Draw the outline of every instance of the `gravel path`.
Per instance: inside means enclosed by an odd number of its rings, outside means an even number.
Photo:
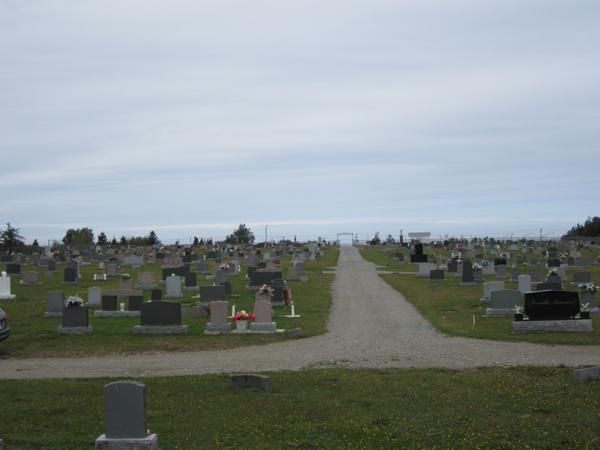
[[[569,366],[600,365],[600,346],[560,346],[490,341],[446,336],[438,332],[399,294],[379,277],[375,265],[364,260],[355,247],[342,247],[333,287],[333,306],[329,324],[329,333],[321,336],[255,347],[222,351],[186,353],[168,353],[82,358],[14,359],[0,361],[0,378],[55,378],[167,376],[218,373],[294,370],[328,367],[392,367],[399,368],[422,367],[467,368],[487,366],[530,365],[565,365]]]

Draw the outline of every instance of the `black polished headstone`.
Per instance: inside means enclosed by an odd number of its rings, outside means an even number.
[[[494,265],[506,265],[506,258],[494,258]]]
[[[221,284],[221,285],[224,289],[224,293],[225,297],[230,297],[232,294],[232,286],[231,282],[227,281]]]
[[[129,296],[128,299],[128,310],[131,311],[141,311],[141,305],[143,302],[143,296]]]
[[[423,254],[423,244],[421,243],[417,243],[414,247],[414,254],[411,255],[410,258],[411,263],[415,263],[428,262],[428,256],[429,255]]]
[[[250,276],[251,280],[251,286],[261,286],[265,284],[270,285],[275,278],[281,278],[281,271],[276,272],[255,272]]]
[[[568,291],[546,290],[547,291],[529,292],[524,294],[525,300],[525,306],[524,313],[532,320],[557,319],[566,319],[575,317],[580,311],[579,297],[577,292]]]
[[[537,291],[554,290],[561,291],[562,289],[562,284],[560,283],[546,282],[542,283],[537,284],[536,289]]]
[[[11,264],[7,264],[7,274],[10,275],[16,275],[21,274],[21,268],[20,264],[16,264],[10,263]]]
[[[76,282],[76,273],[75,269],[69,268],[65,268],[64,271],[64,282],[72,283]]]
[[[101,299],[102,307],[102,311],[116,311],[117,307],[117,296],[115,295],[102,295]]]
[[[147,402],[145,390],[145,386],[141,383],[130,381],[119,381],[104,386],[104,423],[105,437],[108,439],[145,439],[148,435],[147,410]]]
[[[549,259],[547,263],[547,265],[549,268],[552,267],[560,267],[561,265],[561,263],[559,259]]]
[[[190,272],[187,266],[180,266],[182,267],[163,268],[162,271],[162,281],[166,281],[167,277],[171,276],[174,274],[176,276],[185,277],[186,273]]]
[[[146,302],[141,304],[141,326],[181,326],[181,303],[177,302],[162,301],[158,301]]]
[[[217,285],[215,286],[200,286],[200,298],[203,303],[207,303],[213,301],[225,301],[225,289],[223,285]]]
[[[458,265],[456,261],[451,261],[447,263],[448,269],[448,273],[457,273],[457,267]]]
[[[79,307],[71,306],[72,307],[63,306],[62,313],[62,327],[88,327],[88,308],[85,306],[77,306]]]
[[[197,286],[196,273],[194,272],[189,272],[185,274],[185,287],[195,287]]]
[[[160,289],[153,289],[151,292],[151,300],[154,301],[158,300],[162,300],[162,290]]]
[[[475,281],[474,278],[473,270],[471,262],[469,260],[465,260],[464,262],[463,260],[463,271],[462,282],[465,283],[472,283]]]
[[[445,274],[444,270],[437,269],[435,270],[431,270],[430,273],[430,277],[429,279],[433,281],[436,280],[444,280],[445,278]]]

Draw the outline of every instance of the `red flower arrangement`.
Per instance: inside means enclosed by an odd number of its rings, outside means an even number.
[[[256,318],[255,314],[251,313],[246,313],[245,311],[241,311],[236,313],[236,315],[232,317],[232,321],[241,320],[255,320]]]

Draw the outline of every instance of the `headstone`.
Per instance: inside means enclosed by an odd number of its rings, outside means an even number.
[[[428,260],[428,256],[425,254],[423,254],[423,244],[419,243],[417,243],[414,247],[414,254],[411,255],[410,258],[411,263],[426,263]]]
[[[529,275],[521,275],[518,277],[518,281],[519,291],[523,294],[524,294],[532,291],[532,287],[531,278]]]
[[[430,272],[437,269],[437,265],[434,263],[420,262],[422,263],[418,263],[419,267],[419,272],[416,277],[423,278],[429,278],[430,276]]]
[[[216,271],[215,282],[216,285],[220,285],[227,281],[228,281],[228,275],[227,271],[221,270]]]
[[[196,273],[194,272],[189,272],[185,274],[185,288],[197,288],[197,284]]]
[[[196,264],[196,273],[199,274],[206,274],[210,273],[210,271],[208,267],[208,263],[202,262]]]
[[[8,265],[7,263],[7,268],[6,272],[8,276],[20,276],[21,274],[21,268],[20,264],[9,263]]]
[[[515,307],[520,306],[521,298],[521,292],[517,290],[507,290],[505,289],[492,292],[491,299],[492,307],[487,309],[486,311],[488,315],[511,315],[515,313]]]
[[[556,320],[572,318],[579,314],[580,310],[579,300],[577,292],[566,291],[544,290],[546,291],[530,292],[525,295],[525,306],[524,313],[528,316],[530,320]]]
[[[52,260],[50,261],[48,261],[47,267],[48,271],[52,271],[52,272],[56,271],[56,262]]]
[[[288,276],[287,280],[290,281],[297,281],[297,268],[295,267],[289,267],[288,270]]]
[[[76,282],[76,273],[75,269],[71,268],[65,268],[64,271],[64,279],[63,284],[75,284]]]
[[[139,272],[138,275],[138,283],[135,287],[136,290],[151,290],[156,288],[157,286],[155,282],[154,276],[154,272]]]
[[[231,282],[227,281],[221,284],[222,287],[223,285],[225,297],[228,298],[232,296],[232,286]]]
[[[167,277],[166,281],[167,287],[167,291],[166,298],[181,298],[184,296],[181,292],[181,277],[176,275]]]
[[[117,296],[115,295],[102,295],[101,300],[102,307],[102,311],[116,311],[117,309]]]
[[[80,266],[79,262],[75,260],[72,260],[67,263],[67,268],[71,268],[75,270],[76,275],[76,279],[80,279]]]
[[[62,319],[62,324],[59,328],[59,332],[66,328],[73,328],[88,329],[88,310],[85,306],[79,307],[68,307],[63,304]],[[80,330],[85,332],[89,332],[92,330],[86,331]]]
[[[131,311],[141,311],[141,305],[143,302],[143,296],[129,296],[128,301],[128,310]]]
[[[532,285],[535,284],[540,283],[541,281],[540,267],[536,267],[532,269],[531,276],[531,281]]]
[[[448,273],[456,274],[457,272],[457,268],[458,264],[456,261],[452,260],[450,261],[449,261],[447,265],[448,269]]]
[[[495,266],[496,274],[496,278],[499,279],[503,279],[507,278],[506,273],[506,265],[497,265]]]
[[[207,306],[210,302],[219,301],[225,301],[225,291],[224,286],[220,285],[221,286],[200,286],[200,300],[197,304],[197,306]]]
[[[48,291],[48,310],[45,314],[45,318],[55,318],[62,317],[62,313],[64,302],[64,291]]]
[[[480,303],[491,303],[491,297],[492,293],[496,291],[503,290],[504,288],[504,282],[488,282],[483,284],[484,290],[484,298],[480,299]]]
[[[148,434],[147,409],[147,398],[144,384],[133,381],[117,381],[104,386],[104,429],[105,433],[96,440],[96,450],[131,450],[135,449],[146,450],[158,450],[157,434]]]
[[[576,272],[574,273],[573,274],[573,284],[582,284],[591,283],[592,281],[591,272]]]
[[[88,290],[88,306],[93,307],[101,307],[102,305],[102,293],[101,288],[97,287],[89,287]]]
[[[27,272],[23,272],[23,279],[20,283],[20,285],[27,286],[37,286],[42,284],[40,281],[40,273],[35,271],[25,271]]]
[[[459,284],[462,286],[474,286],[476,285],[474,277],[472,265],[470,261],[471,260],[464,260],[462,266],[462,271],[463,269],[462,278],[462,282]]]
[[[544,282],[537,284],[536,289],[537,291],[556,290],[562,290],[562,285],[560,282],[556,283],[550,282]]]
[[[430,273],[429,281],[432,282],[441,282],[446,281],[445,278],[445,274],[444,270],[438,269],[434,270],[431,270]]]
[[[160,289],[153,289],[151,292],[151,300],[154,301],[162,300],[162,290]]]
[[[141,326],[181,326],[181,304],[177,302],[163,301],[158,301],[146,302],[141,304]]]
[[[255,322],[252,323],[251,326],[252,331],[263,331],[276,332],[276,324],[272,320],[272,310],[271,303],[267,301],[257,301],[254,308],[256,317]]]
[[[211,303],[210,311],[211,311],[211,322],[206,324],[206,332],[231,332],[231,326],[232,324],[228,322],[228,302],[224,301],[215,301]]]

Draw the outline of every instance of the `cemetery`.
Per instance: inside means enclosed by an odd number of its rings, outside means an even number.
[[[461,448],[501,446],[508,426],[536,438],[527,442],[551,445],[567,434],[570,444],[587,443],[594,434],[597,387],[595,370],[576,374],[568,367],[538,368],[487,368],[465,371],[418,369],[411,370],[339,368],[276,372],[236,377],[223,374],[170,377],[133,375],[131,379],[110,378],[0,381],[0,393],[9,394],[19,385],[23,401],[38,405],[35,411],[22,409],[0,394],[0,407],[14,408],[4,432],[5,448],[24,448],[23,423],[43,422],[45,427],[63,429],[62,421],[69,421],[73,430],[66,445],[65,437],[56,438],[47,448],[258,448],[279,448],[282,441],[293,447],[347,448],[346,435],[352,443],[364,442],[364,448],[402,448],[420,445]],[[110,270],[118,275],[99,280],[95,276],[106,272],[92,251],[89,265],[67,268],[67,262],[57,262],[57,270],[49,275],[44,267],[29,264],[26,272],[37,271],[42,284],[23,284],[14,279],[4,291],[16,297],[0,303],[11,319],[11,338],[1,344],[0,358],[41,357],[72,357],[149,352],[197,352],[248,347],[248,361],[240,360],[239,373],[248,373],[255,347],[288,340],[293,336],[314,337],[325,334],[332,301],[331,286],[340,249],[323,247],[319,260],[307,257],[304,250],[276,254],[277,249],[262,250],[260,259],[252,248],[245,249],[247,257],[229,256],[216,250],[196,249],[197,253],[213,253],[200,267],[173,266],[175,256],[167,256],[168,267],[145,256],[143,266],[125,269],[135,283],[125,284],[118,265]],[[477,249],[468,255],[459,248],[422,248],[411,263],[411,248],[387,250],[373,246],[360,248],[361,256],[377,265],[380,278],[401,293],[436,328],[447,335],[528,343],[595,345],[600,341],[594,283],[600,283],[600,271],[597,265],[566,265],[559,281],[551,280],[550,289],[537,289],[533,281],[536,270],[546,276],[550,271],[538,254],[539,264],[531,264],[531,251],[515,272],[518,249],[495,266],[495,249]],[[463,426],[456,427],[454,414],[431,415],[430,404],[450,396],[468,404]],[[546,331],[517,329],[523,324],[555,321],[580,323],[585,332],[553,327]],[[484,405],[492,403],[514,412],[501,424],[486,412]],[[538,308],[554,300],[559,307],[547,318]],[[550,418],[556,425],[543,438],[535,434]],[[199,433],[196,405],[203,405],[202,427],[212,431]],[[64,303],[75,295],[82,304],[70,309]],[[405,397],[406,386],[418,386],[425,382],[428,389],[409,389],[410,397]],[[53,395],[36,398],[33,385]],[[54,408],[62,413],[40,416],[40,412]],[[26,321],[35,324],[35,331],[18,326]],[[320,420],[323,424],[312,430],[305,425]],[[65,284],[64,269],[70,269],[70,284]],[[531,415],[538,407],[552,412]],[[571,377],[584,383],[564,385]],[[366,424],[370,419],[373,426],[357,428],[352,424]],[[44,341],[32,339],[33,333],[44,335]],[[585,257],[598,257],[595,248]],[[179,249],[170,248],[166,254],[175,255]],[[505,270],[510,278],[497,277]],[[558,394],[546,397],[549,388]],[[282,394],[293,403],[280,401]],[[309,281],[298,280],[301,272]],[[225,260],[228,270],[219,269]],[[268,422],[268,436],[262,435]],[[528,423],[519,418],[530,415]],[[529,402],[517,401],[525,395]],[[367,419],[376,410],[376,418]]]

